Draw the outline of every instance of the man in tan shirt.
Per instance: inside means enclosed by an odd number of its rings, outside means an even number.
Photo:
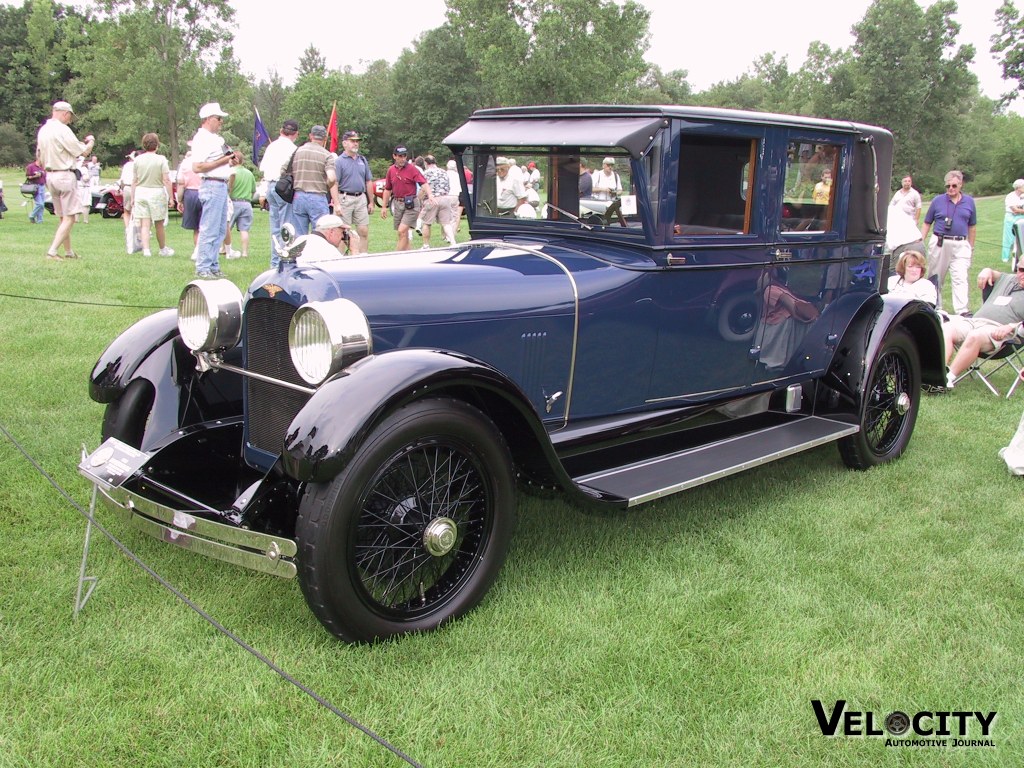
[[[82,213],[83,209],[78,186],[78,178],[74,171],[78,157],[91,153],[95,143],[93,135],[85,136],[85,142],[80,142],[69,127],[74,118],[73,108],[67,101],[58,101],[53,105],[51,118],[38,130],[37,139],[36,160],[46,170],[46,186],[51,194],[54,212],[61,219],[46,255],[47,259],[59,261],[65,258],[79,258],[71,246],[71,231],[74,225],[76,215]],[[62,258],[58,253],[58,249],[63,246],[65,254]]]

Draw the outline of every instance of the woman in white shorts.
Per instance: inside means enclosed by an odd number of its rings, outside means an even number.
[[[156,153],[159,146],[159,136],[154,133],[146,133],[142,139],[142,146],[144,151],[135,158],[134,165],[132,191],[132,214],[134,221],[138,224],[144,256],[152,256],[149,245],[151,221],[155,226],[160,256],[174,256],[174,250],[166,246],[164,223],[167,217],[168,203],[172,196],[172,189],[167,158]]]

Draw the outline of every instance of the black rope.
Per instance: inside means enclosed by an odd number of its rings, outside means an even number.
[[[47,297],[29,296],[0,292],[0,297],[11,298],[52,303],[56,303],[80,305],[115,308],[152,309],[160,310],[172,307],[149,305],[140,305],[118,304],[71,300]]]
[[[161,585],[216,629],[264,664],[280,677],[296,687],[324,708],[333,713],[411,766],[422,768],[422,765],[349,715],[344,713],[331,703],[278,666],[262,653],[233,633],[161,576],[112,534],[60,486],[11,434],[1,423],[0,430],[33,467],[40,473],[61,496],[125,555]]]

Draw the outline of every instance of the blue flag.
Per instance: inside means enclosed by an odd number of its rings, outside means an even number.
[[[270,143],[270,138],[263,124],[258,111],[254,106],[255,117],[252,146],[252,158],[254,165],[259,165],[259,160],[261,149]]]

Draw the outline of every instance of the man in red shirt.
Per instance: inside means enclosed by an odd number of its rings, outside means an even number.
[[[393,152],[393,165],[389,167],[386,174],[381,211],[381,219],[386,219],[389,208],[391,209],[395,228],[398,233],[397,251],[408,250],[410,246],[409,231],[416,221],[420,210],[420,203],[417,193],[419,185],[423,185],[426,200],[434,200],[429,184],[418,167],[408,162],[408,149],[400,144]]]

